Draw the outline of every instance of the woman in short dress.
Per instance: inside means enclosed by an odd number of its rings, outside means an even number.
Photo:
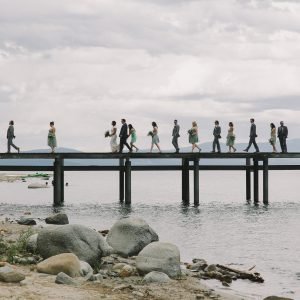
[[[277,152],[276,145],[276,128],[273,122],[272,124],[271,122],[270,127],[271,127],[271,131],[270,136],[271,134],[269,141],[273,148],[273,153],[276,153]]]
[[[57,148],[56,132],[56,128],[54,127],[54,123],[52,120],[50,123],[50,128],[48,134],[48,145],[51,149],[51,153],[54,153],[55,151],[56,146]]]
[[[232,150],[234,151],[233,152],[236,152],[236,148],[234,147],[235,141],[234,126],[232,122],[229,122],[229,127],[228,131],[226,144],[229,148],[229,153],[232,152],[231,149]]]
[[[119,146],[117,142],[117,134],[116,121],[112,121],[111,126],[112,124],[111,132],[110,130],[109,136],[111,137],[110,141],[111,151],[113,153],[115,153],[119,151]]]
[[[135,143],[137,139],[135,127],[134,129],[132,125],[133,124],[129,124],[128,126],[129,130],[129,136],[131,136],[131,140],[130,143],[131,149],[135,148],[136,149],[136,153],[139,149],[133,144]]]
[[[154,144],[158,149],[160,153],[161,151],[161,150],[159,146],[159,140],[158,131],[158,127],[156,123],[157,122],[152,122],[152,128],[153,126],[152,135],[152,140],[150,152],[152,152]]]
[[[192,127],[189,131],[188,129],[189,139],[189,143],[192,144],[192,153],[196,147],[199,151],[200,153],[201,149],[197,144],[198,140],[198,129],[197,124],[194,120],[192,123]]]

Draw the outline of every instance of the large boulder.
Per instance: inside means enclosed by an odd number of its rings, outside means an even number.
[[[110,230],[107,237],[107,241],[110,246],[112,246],[115,251],[122,256],[126,257],[136,255],[146,246],[152,242],[158,241],[158,236],[154,230],[142,219],[138,218],[126,218],[116,222]]]
[[[162,272],[166,274],[171,278],[175,278],[181,275],[180,260],[180,254],[179,249],[175,245],[168,243],[157,242],[153,242],[145,247],[139,254],[136,259],[136,265],[138,272],[142,275],[146,274],[152,271],[157,271]]]
[[[53,275],[56,275],[62,272],[72,277],[75,277],[81,275],[81,265],[79,260],[77,256],[72,253],[64,253],[62,254],[56,255],[49,258],[41,262],[37,265],[37,271],[41,273],[45,273]]]
[[[37,241],[38,233],[31,235],[28,239],[26,243],[26,248],[29,252],[34,253],[36,252],[37,248]]]
[[[16,283],[24,280],[25,278],[26,277],[22,274],[16,271],[10,267],[9,266],[5,266],[0,268],[0,281],[1,281],[9,283]]]
[[[48,224],[62,225],[69,224],[69,221],[67,215],[63,213],[57,213],[59,214],[55,214],[46,218],[45,221]]]
[[[92,266],[98,264],[102,256],[108,256],[113,250],[106,242],[102,236],[102,235],[97,232],[82,225],[69,225],[57,225],[44,228],[39,232],[37,242],[37,251],[44,259],[58,254],[67,253],[73,253],[81,260],[88,262]]]

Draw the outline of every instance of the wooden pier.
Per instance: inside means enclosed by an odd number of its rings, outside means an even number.
[[[9,153],[4,153],[0,154],[0,171],[49,171],[53,172],[54,191],[53,194],[53,203],[56,207],[64,204],[64,171],[115,171],[119,172],[119,198],[121,202],[125,201],[126,204],[131,204],[131,171],[181,171],[182,181],[182,199],[183,203],[188,205],[190,202],[190,171],[193,171],[193,195],[194,205],[198,206],[200,202],[199,179],[199,171],[245,171],[246,200],[253,200],[255,205],[259,203],[259,175],[261,170],[263,177],[263,202],[266,206],[269,202],[269,185],[268,183],[269,171],[276,170],[300,170],[300,165],[293,164],[293,159],[300,158],[300,153],[268,153],[264,152],[256,153],[121,153],[90,153],[77,152],[73,153],[23,153],[19,154]],[[1,165],[1,161],[6,159],[30,160],[52,160],[54,165]],[[132,165],[132,162],[140,159],[146,159],[154,161],[160,159],[177,159],[182,164]],[[215,160],[242,159],[245,163],[237,165],[229,165],[201,164],[201,159],[210,160]],[[292,163],[288,165],[276,164],[269,165],[269,160],[273,158],[275,162],[279,158],[289,159]],[[82,165],[65,165],[65,161],[76,159],[82,160]],[[85,164],[83,162],[90,159],[99,159],[99,164],[95,165]],[[108,160],[116,160],[118,164],[114,165],[101,164],[101,160]],[[253,197],[251,197],[252,184],[251,175],[253,173]]]

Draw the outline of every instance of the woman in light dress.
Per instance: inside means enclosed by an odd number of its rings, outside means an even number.
[[[50,128],[48,134],[48,145],[51,149],[51,153],[54,153],[55,151],[56,146],[57,148],[56,132],[56,128],[54,127],[54,123],[52,120],[50,123]]]
[[[160,153],[161,151],[161,150],[159,146],[159,140],[158,131],[158,127],[156,123],[157,122],[152,122],[152,128],[153,126],[152,135],[152,141],[150,151],[151,153],[153,149],[154,144],[158,149]]]
[[[234,151],[233,152],[236,152],[236,148],[234,147],[235,141],[234,126],[232,122],[229,122],[229,127],[227,136],[227,140],[226,144],[229,148],[229,153],[232,152],[231,149],[232,150]]]
[[[137,139],[135,127],[134,129],[132,125],[133,124],[129,124],[128,126],[129,130],[129,136],[131,136],[131,140],[130,143],[131,149],[135,148],[136,149],[136,153],[139,149],[133,144],[135,143]]]
[[[109,136],[111,137],[110,141],[111,151],[113,153],[115,153],[119,151],[119,146],[117,142],[117,134],[116,121],[112,121],[111,126],[112,124],[111,132],[110,130]]]
[[[273,148],[273,153],[276,153],[277,152],[276,145],[276,128],[274,124],[275,123],[271,123],[270,125],[271,129],[271,134],[270,134],[271,136],[269,140],[269,141]]]
[[[197,124],[194,120],[192,123],[192,127],[189,131],[188,129],[189,137],[189,143],[192,144],[192,153],[196,147],[199,151],[200,153],[201,149],[197,144],[198,140],[198,129]]]

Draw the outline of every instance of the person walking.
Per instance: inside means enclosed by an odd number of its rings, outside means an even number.
[[[119,146],[117,142],[117,132],[116,121],[112,121],[111,126],[112,124],[111,132],[110,130],[109,136],[111,137],[110,142],[111,152],[114,153],[118,152],[119,150]]]
[[[134,129],[132,125],[133,124],[129,124],[128,126],[129,130],[129,136],[131,136],[131,140],[130,143],[131,149],[135,148],[136,149],[136,153],[139,149],[133,144],[135,143],[137,139],[135,127]]]
[[[179,133],[180,129],[180,125],[179,127],[178,122],[177,120],[174,120],[174,127],[172,133],[172,143],[176,151],[176,153],[179,153],[179,149],[180,151],[178,144],[178,138],[180,137]]]
[[[236,152],[237,149],[234,147],[235,141],[234,126],[232,122],[229,122],[229,126],[228,131],[226,144],[229,148],[229,153],[232,152],[231,149],[232,150],[234,151],[233,152]]]
[[[121,119],[122,126],[120,132],[119,136],[120,138],[120,145],[119,152],[122,153],[124,145],[129,149],[129,152],[132,152],[132,150],[128,143],[127,144],[128,132],[128,127],[125,119]]]
[[[273,153],[276,153],[277,152],[276,145],[276,128],[274,124],[275,123],[272,123],[270,124],[271,130],[269,142],[272,146],[273,150]]]
[[[56,128],[54,127],[54,123],[52,120],[50,123],[50,128],[48,134],[48,145],[51,149],[51,153],[54,153],[55,151],[56,146],[57,148],[56,132]]]
[[[199,151],[200,153],[201,149],[197,144],[199,140],[198,137],[198,127],[196,121],[193,121],[192,123],[192,127],[189,131],[188,129],[189,139],[189,143],[192,144],[192,153],[196,147]]]
[[[256,151],[254,152],[259,152],[259,150],[258,146],[256,142],[256,136],[257,138],[256,129],[255,121],[252,117],[250,120],[251,125],[250,129],[250,133],[249,137],[250,137],[248,146],[242,151],[248,152],[250,148],[252,145],[253,144],[255,148]]]
[[[153,149],[154,144],[158,149],[161,154],[161,150],[159,144],[158,127],[156,123],[157,122],[152,122],[152,126],[153,128],[151,136],[152,136],[152,141],[150,151],[151,153]]]
[[[10,153],[11,151],[11,147],[15,148],[18,152],[18,153],[20,152],[20,148],[16,146],[13,142],[13,138],[14,139],[17,137],[14,134],[14,122],[12,119],[9,123],[9,126],[7,130],[7,153]]]
[[[278,126],[278,131],[277,135],[279,139],[280,143],[281,151],[283,153],[287,153],[287,147],[286,140],[288,137],[288,130],[287,126],[285,126],[283,121],[281,121],[280,124],[279,128]]]
[[[215,122],[215,126],[213,132],[214,139],[213,142],[213,148],[212,152],[214,153],[215,151],[216,145],[217,147],[217,152],[220,153],[221,153],[221,149],[220,145],[219,140],[221,137],[221,127],[219,126],[219,122],[217,119]]]

